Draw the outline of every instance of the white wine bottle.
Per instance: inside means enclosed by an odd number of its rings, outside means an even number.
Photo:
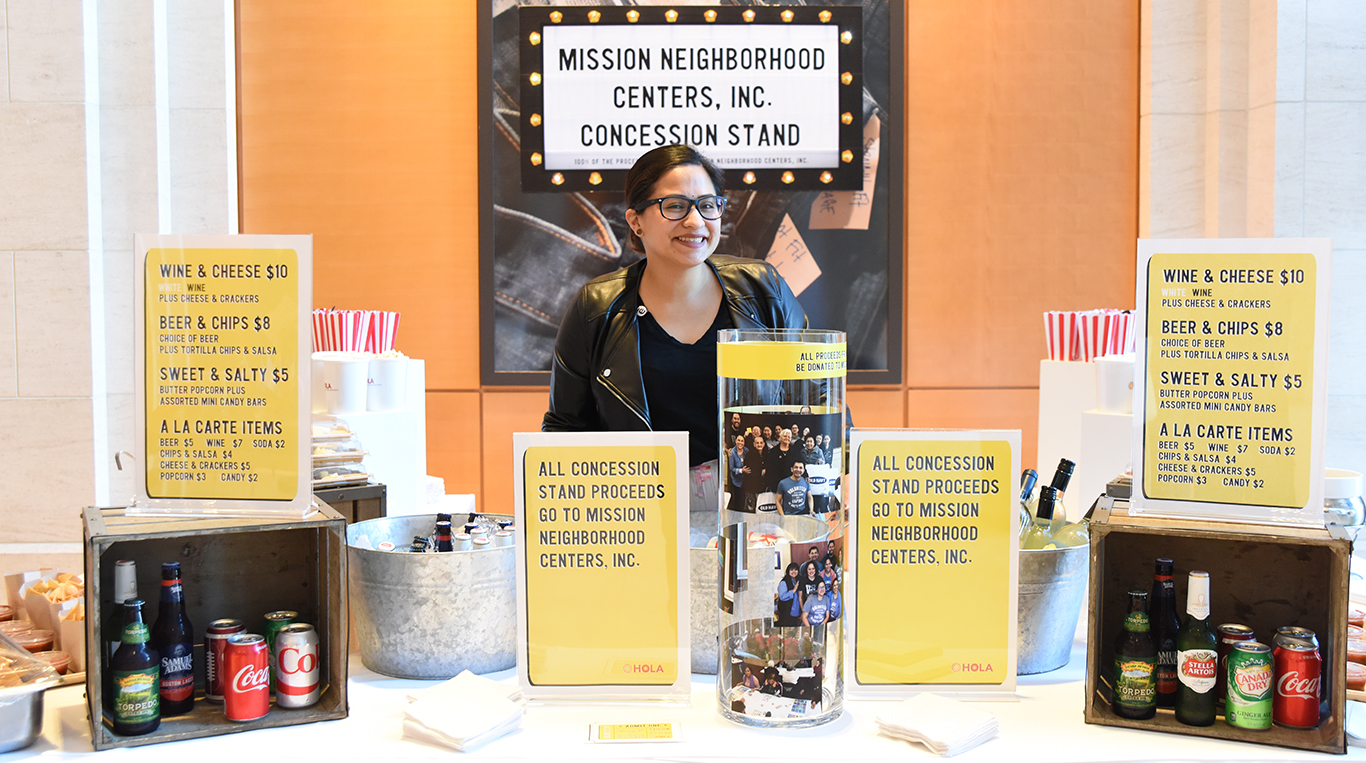
[[[1053,515],[1053,530],[1055,534],[1067,523],[1067,513],[1064,501],[1064,496],[1075,468],[1075,463],[1063,457],[1060,461],[1050,484],[1057,492]]]
[[[1020,524],[1017,538],[1022,542],[1026,534],[1033,523],[1033,510],[1031,504],[1033,492],[1038,479],[1038,473],[1032,469],[1026,469],[1021,476],[1021,489],[1019,505]]]
[[[1028,550],[1055,548],[1059,546],[1055,538],[1052,522],[1055,502],[1057,491],[1048,486],[1040,488],[1037,512],[1037,518],[1024,537],[1021,548]]]

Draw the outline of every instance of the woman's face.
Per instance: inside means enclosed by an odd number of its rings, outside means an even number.
[[[764,441],[762,436],[756,436],[754,442],[754,447],[758,450],[764,450]]]
[[[833,561],[830,559],[826,559],[824,563],[825,569],[829,571],[833,571]]]
[[[826,586],[823,580],[818,584],[817,589],[817,596],[824,596],[826,593]]]
[[[647,258],[656,261],[661,260],[679,267],[692,267],[700,264],[715,251],[719,242],[720,220],[705,220],[694,206],[683,220],[669,220],[664,217],[658,204],[652,204],[640,211],[626,210],[626,221],[632,228],[638,230]],[[663,173],[650,192],[648,198],[653,199],[671,196],[681,196],[693,199],[718,194],[706,171],[700,165],[679,165]]]
[[[797,567],[793,567],[788,570],[788,576],[794,580],[798,578],[799,571]]]
[[[806,568],[807,572],[807,578],[810,580],[815,580],[817,577],[817,569],[816,565],[812,564],[808,564]]]

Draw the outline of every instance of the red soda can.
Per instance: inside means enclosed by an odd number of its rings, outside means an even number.
[[[305,623],[293,623],[284,627],[276,634],[275,647],[276,705],[283,708],[304,708],[317,703],[320,697],[319,637],[313,626]]]
[[[1273,721],[1278,725],[1297,728],[1314,728],[1320,724],[1320,696],[1322,669],[1322,659],[1316,647],[1300,642],[1285,642],[1275,648],[1273,655],[1276,686],[1273,701]]]
[[[206,631],[205,638],[206,690],[205,699],[211,702],[219,703],[223,702],[223,660],[228,636],[243,632],[245,628],[242,621],[234,619],[220,619],[211,622]]]
[[[225,716],[229,721],[239,722],[252,721],[265,716],[269,709],[269,657],[265,637],[259,634],[239,633],[228,637],[223,663],[224,703]]]
[[[1218,661],[1216,673],[1216,700],[1218,704],[1223,704],[1227,691],[1227,663],[1229,654],[1233,651],[1234,646],[1237,642],[1254,640],[1255,636],[1253,629],[1246,625],[1235,623],[1226,623],[1220,625],[1217,630],[1217,649]]]

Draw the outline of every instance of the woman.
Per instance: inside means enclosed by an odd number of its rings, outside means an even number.
[[[629,246],[645,255],[641,261],[586,283],[565,312],[556,340],[548,409],[542,424],[543,431],[688,430],[690,463],[694,467],[716,460],[719,437],[716,391],[716,339],[718,329],[805,329],[806,315],[783,278],[766,262],[714,254],[721,237],[720,222],[726,203],[722,172],[690,146],[675,145],[657,148],[643,155],[627,174],[625,193]]]
[[[779,434],[779,447],[769,449],[765,455],[768,488],[769,492],[776,492],[778,488],[778,483],[791,475],[791,464],[798,459],[799,454],[793,443],[790,432],[786,429],[780,429]]]
[[[803,569],[800,578],[800,584],[802,588],[803,600],[803,607],[807,598],[816,594],[818,585],[823,583],[824,581],[820,574],[820,565],[814,561],[809,561],[803,564]]]
[[[784,576],[778,583],[776,612],[777,616],[777,626],[782,627],[793,627],[801,625],[801,615],[803,600],[803,589],[799,580],[800,567],[797,563],[793,562],[787,565]]]
[[[830,607],[826,617],[827,622],[833,622],[839,619],[842,611],[842,601],[838,584],[838,576],[834,581],[828,585],[827,589],[830,602]]]
[[[743,496],[746,473],[744,463],[746,452],[743,434],[737,434],[734,439],[734,447],[727,451],[727,466],[729,478],[728,491],[732,496],[731,500],[743,500],[735,496]]]
[[[821,625],[825,622],[830,612],[831,604],[830,598],[827,592],[825,581],[821,579],[818,584],[816,593],[807,598],[803,606],[802,619],[802,624],[809,626]]]
[[[828,589],[833,587],[834,582],[838,575],[835,569],[833,557],[827,555],[823,561],[823,568],[821,571],[821,577],[825,580]]]
[[[754,435],[753,442],[753,447],[749,449],[745,457],[744,468],[746,476],[745,485],[745,511],[754,512],[758,504],[758,495],[769,491],[766,468],[767,463],[765,441],[761,433]]]
[[[745,665],[744,670],[744,675],[741,683],[745,688],[753,690],[758,690],[760,686],[760,683],[758,679],[753,673],[751,668],[749,665]]]

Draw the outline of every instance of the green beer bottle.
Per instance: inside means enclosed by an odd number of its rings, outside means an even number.
[[[1114,646],[1114,699],[1112,707],[1117,716],[1132,719],[1145,719],[1154,717],[1156,710],[1156,676],[1157,648],[1151,633],[1147,607],[1147,591],[1136,589],[1128,592],[1130,600],[1128,613]]]
[[[157,729],[161,719],[159,699],[160,689],[160,657],[157,651],[149,647],[150,634],[142,615],[143,600],[135,598],[124,602],[125,620],[122,642],[110,661],[114,694],[112,726],[114,733],[127,736],[146,734]]]
[[[1178,671],[1179,685],[1175,716],[1182,723],[1194,726],[1211,726],[1215,720],[1217,694],[1215,690],[1218,663],[1216,639],[1210,626],[1209,575],[1203,571],[1191,571],[1188,581],[1187,616],[1177,635]]]

